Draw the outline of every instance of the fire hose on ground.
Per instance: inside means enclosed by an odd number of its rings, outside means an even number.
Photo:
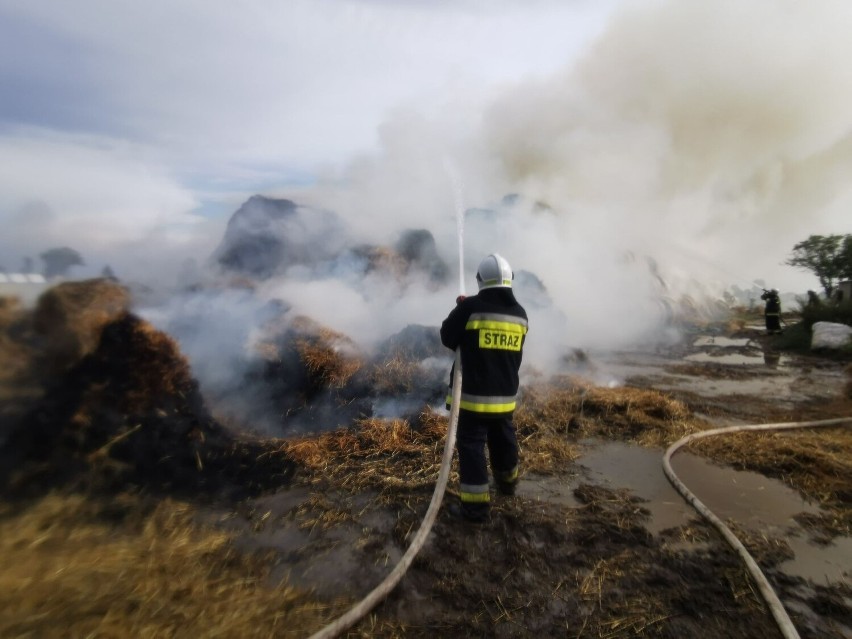
[[[852,417],[814,421],[732,426],[693,433],[677,441],[668,448],[663,457],[663,469],[668,479],[689,504],[694,508],[717,529],[738,554],[745,564],[785,639],[799,639],[799,635],[777,595],[755,561],[745,547],[727,526],[694,495],[677,476],[671,466],[671,457],[682,447],[692,442],[711,436],[729,433],[828,427],[852,422]],[[434,493],[425,517],[404,556],[387,577],[363,599],[346,613],[313,635],[309,639],[332,639],[357,623],[390,593],[407,571],[414,558],[422,547],[433,525],[445,491],[452,459],[458,418],[459,399],[461,388],[461,370],[460,355],[456,352],[455,373],[453,381],[453,399],[442,463]]]
[[[728,527],[693,494],[674,473],[670,462],[673,455],[679,448],[691,442],[715,435],[748,431],[786,430],[791,429],[826,427],[852,422],[852,418],[837,418],[817,421],[732,426],[703,431],[689,435],[672,444],[666,451],[663,458],[664,472],[672,484],[685,499],[692,506],[717,529],[738,554],[745,564],[752,577],[755,581],[783,636],[787,639],[799,639],[799,635],[777,595],[755,561],[744,546]]]
[[[423,545],[435,521],[447,484],[454,450],[459,412],[462,376],[460,350],[456,350],[452,391],[452,404],[442,462],[434,492],[425,516],[408,549],[398,563],[385,579],[346,613],[311,636],[310,639],[332,639],[351,627],[365,616],[392,591],[402,578]]]

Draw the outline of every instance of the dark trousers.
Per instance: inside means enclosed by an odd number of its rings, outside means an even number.
[[[765,313],[765,323],[767,331],[781,331],[780,314],[769,313]]]
[[[488,478],[488,466],[485,454],[487,444],[492,471],[497,482],[513,483],[517,480],[518,457],[518,447],[512,417],[483,417],[461,410],[457,431],[457,448],[459,456],[460,494],[463,505],[468,505],[478,510],[487,510],[489,505]]]

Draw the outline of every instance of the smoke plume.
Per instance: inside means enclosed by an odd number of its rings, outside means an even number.
[[[555,74],[517,82],[500,90],[485,104],[449,98],[443,115],[428,117],[409,107],[392,112],[379,131],[380,151],[354,160],[341,170],[328,170],[315,185],[266,194],[289,200],[300,217],[289,222],[289,237],[263,250],[274,254],[289,244],[294,259],[247,272],[252,284],[241,301],[204,293],[201,302],[191,296],[168,311],[173,319],[191,309],[193,337],[182,338],[199,375],[212,391],[235,388],[227,379],[237,368],[229,349],[246,349],[261,310],[277,304],[293,317],[306,316],[348,337],[368,357],[386,339],[413,324],[436,327],[451,309],[456,293],[457,208],[461,199],[464,212],[465,283],[475,291],[474,274],[479,260],[492,251],[504,255],[516,270],[516,298],[529,309],[530,327],[523,370],[559,371],[575,349],[614,349],[650,345],[673,337],[672,316],[684,299],[691,310],[713,312],[724,290],[760,280],[777,289],[805,291],[807,281],[781,265],[794,243],[813,233],[844,232],[852,197],[847,178],[852,164],[852,67],[848,66],[852,5],[826,0],[805,5],[785,0],[734,2],[668,1],[626,4],[581,58]],[[411,240],[426,232],[435,242],[427,252],[412,252]]]

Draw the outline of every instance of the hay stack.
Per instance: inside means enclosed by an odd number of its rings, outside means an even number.
[[[395,396],[413,394],[419,395],[425,404],[445,393],[451,352],[442,345],[438,327],[410,324],[386,340],[379,346],[377,354],[371,363],[369,374],[369,383],[373,393],[379,396]],[[447,360],[447,365],[436,371],[434,366],[424,366],[423,361],[443,357]]]
[[[126,314],[103,326],[97,347],[62,374],[52,379],[43,398],[10,436],[3,454],[12,457],[0,473],[0,483],[13,492],[37,493],[57,485],[86,485],[108,490],[134,485],[180,493],[216,493],[233,488],[241,492],[260,486],[280,485],[293,471],[283,454],[268,453],[274,446],[236,440],[212,419],[202,399],[188,363],[173,339],[132,314]]]
[[[305,317],[299,317],[294,321],[292,328],[297,336],[294,340],[294,347],[307,373],[308,391],[330,388],[343,389],[355,373],[359,371],[363,363],[355,343],[345,335],[323,326]]]
[[[43,340],[43,353],[44,365],[54,372],[65,371],[97,348],[104,327],[127,312],[131,298],[125,288],[107,279],[96,279],[87,281],[62,283],[48,290],[39,298],[33,317],[33,325],[36,332]]]
[[[5,393],[3,388],[16,383],[21,375],[28,369],[31,353],[21,338],[21,334],[26,330],[23,321],[25,314],[17,298],[0,298],[0,401],[4,398]]]

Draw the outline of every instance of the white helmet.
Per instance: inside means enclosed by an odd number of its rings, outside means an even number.
[[[513,272],[507,260],[498,254],[491,254],[482,260],[478,268],[476,279],[480,290],[498,287],[505,287],[512,288]]]

